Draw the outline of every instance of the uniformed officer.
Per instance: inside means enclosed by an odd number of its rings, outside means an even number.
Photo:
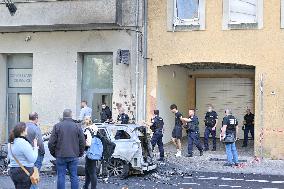
[[[213,146],[212,151],[216,151],[216,129],[218,122],[218,117],[217,113],[213,110],[213,106],[211,105],[208,106],[208,111],[205,116],[204,122],[205,122],[204,142],[204,150],[207,151],[209,150],[209,147],[208,142],[210,134],[212,135],[213,142]]]
[[[151,120],[151,124],[149,125],[151,130],[152,130],[153,134],[151,141],[152,147],[154,149],[157,143],[159,149],[160,157],[158,160],[159,161],[164,161],[164,151],[162,137],[163,139],[163,128],[164,124],[163,117],[162,119],[159,115],[159,110],[154,110],[154,116]]]
[[[254,140],[254,114],[252,114],[249,108],[247,108],[246,113],[246,115],[244,117],[244,129],[243,127],[244,133],[244,140],[242,148],[243,147],[247,147],[248,141],[248,133],[249,135],[249,132]]]
[[[122,106],[119,110],[119,114],[117,118],[117,122],[123,124],[129,124],[129,117],[125,112],[124,108]]]
[[[200,152],[200,156],[204,155],[203,154],[203,149],[200,141],[199,134],[199,123],[198,118],[195,114],[195,110],[194,109],[190,109],[189,112],[189,118],[182,118],[184,122],[186,122],[187,123],[185,127],[187,129],[188,133],[188,152],[187,157],[192,157],[193,155],[193,143],[194,143]]]

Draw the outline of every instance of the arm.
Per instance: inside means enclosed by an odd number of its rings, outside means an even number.
[[[56,126],[54,126],[54,127],[51,134],[48,144],[48,146],[50,153],[53,157],[56,157],[55,151],[56,152],[57,139]]]
[[[83,156],[86,144],[84,134],[81,128],[78,127],[79,131],[79,157],[82,157]]]
[[[36,146],[37,147],[32,147],[30,143],[26,141],[25,144],[22,145],[22,148],[24,155],[28,161],[28,162],[33,163],[35,163],[37,159],[38,155],[38,147]]]
[[[79,120],[83,120],[84,114],[84,112],[82,108],[80,111]]]
[[[37,131],[38,145],[41,152],[42,153],[44,153],[45,152],[43,140],[41,131],[39,127],[38,126]]]
[[[181,116],[180,120],[184,122],[191,122],[192,120],[193,119],[187,118],[182,118]]]
[[[227,125],[223,125],[223,127],[221,129],[221,136],[223,140],[226,132]]]
[[[218,119],[215,119],[216,123],[214,127],[213,126],[212,130],[216,130],[216,128],[218,124]]]

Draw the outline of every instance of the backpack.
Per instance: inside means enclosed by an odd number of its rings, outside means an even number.
[[[100,160],[102,158],[103,152],[103,146],[102,142],[98,137],[94,136],[93,137],[91,142],[91,146],[88,149],[86,155],[89,159],[94,160]]]

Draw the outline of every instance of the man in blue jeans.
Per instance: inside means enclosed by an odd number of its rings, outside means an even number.
[[[72,118],[72,112],[69,108],[63,111],[63,120],[54,126],[49,141],[48,145],[51,155],[56,158],[57,176],[57,189],[65,189],[65,177],[68,169],[70,175],[71,185],[71,189],[79,189],[79,181],[77,173],[78,157],[84,156],[83,155],[85,147],[85,138],[82,129],[76,124]]]
[[[238,161],[238,155],[235,142],[238,134],[238,123],[237,119],[233,116],[231,110],[227,109],[226,109],[225,113],[226,115],[223,120],[221,132],[221,139],[224,140],[226,147],[227,161],[228,162],[223,165],[225,166],[238,166],[239,162]],[[227,137],[232,136],[233,138],[233,142],[226,142],[229,140],[226,140],[226,135]]]
[[[27,137],[28,141],[32,144],[35,138],[37,140],[39,148],[38,153],[38,157],[35,163],[35,165],[38,169],[40,171],[44,157],[45,151],[41,130],[38,124],[39,118],[38,113],[34,112],[33,112],[29,114],[29,122],[26,123],[27,129]],[[38,188],[37,185],[33,185],[32,184],[31,189],[36,189]]]

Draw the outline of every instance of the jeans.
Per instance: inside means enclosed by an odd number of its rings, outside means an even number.
[[[243,145],[246,146],[247,146],[248,142],[248,136],[249,132],[250,132],[253,139],[254,139],[254,127],[252,126],[245,126],[244,135],[244,140]]]
[[[226,143],[226,149],[227,159],[228,163],[232,164],[236,163],[234,164],[238,163],[238,152],[237,154],[236,144],[234,143]]]
[[[31,181],[28,175],[19,167],[12,167],[10,170],[10,176],[14,184],[15,188],[16,189],[30,189],[31,185]],[[25,167],[31,174],[33,172],[33,168],[29,168]]]
[[[79,187],[79,180],[77,172],[78,160],[79,159],[74,157],[72,158],[56,158],[57,177],[57,189],[65,189],[65,178],[67,170],[69,171],[70,175],[71,185],[71,189],[78,189]]]
[[[88,189],[88,188],[91,183],[91,189],[96,189],[97,183],[97,171],[96,162],[97,162],[96,160],[92,160],[86,157],[85,170],[85,180],[84,189]]]
[[[42,168],[42,164],[44,157],[44,155],[41,155],[39,154],[37,159],[34,165],[36,166],[34,167],[37,167],[40,172],[41,166]],[[39,187],[37,185],[33,185],[33,183],[30,189],[36,189]]]
[[[153,151],[157,143],[159,150],[160,154],[160,158],[164,158],[164,151],[162,137],[163,139],[163,134],[161,133],[154,133],[152,138],[151,141],[152,147],[153,149]]]
[[[212,130],[212,129],[211,127],[207,127],[205,128],[204,137],[204,147],[206,150],[209,149],[208,141],[209,139],[210,134],[212,135],[213,141],[213,149],[216,149],[216,130]]]
[[[204,150],[203,149],[201,143],[199,139],[199,132],[188,132],[188,154],[191,155],[192,155],[193,151],[193,143],[194,143],[200,152]]]

